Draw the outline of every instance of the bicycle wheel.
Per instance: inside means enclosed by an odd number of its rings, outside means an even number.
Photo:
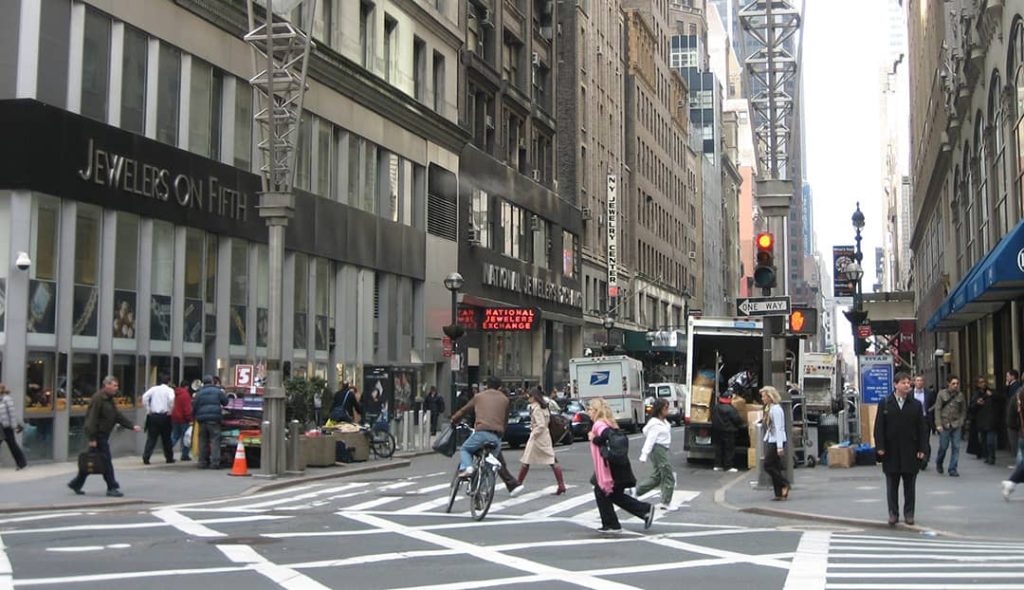
[[[471,498],[471,514],[473,519],[480,522],[486,515],[489,510],[493,499],[496,479],[495,471],[486,462],[481,462],[482,467],[479,478],[475,491]]]
[[[396,444],[394,436],[387,432],[381,431],[376,431],[372,433],[371,442],[375,456],[379,458],[391,458],[395,452]]]
[[[461,486],[461,481],[459,478],[459,469],[457,465],[450,486],[450,493],[446,509],[446,513],[450,513]]]

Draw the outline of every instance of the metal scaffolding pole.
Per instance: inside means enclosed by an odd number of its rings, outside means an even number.
[[[249,33],[243,38],[252,46],[255,75],[249,81],[255,91],[257,107],[254,117],[260,138],[257,146],[262,157],[260,169],[263,189],[259,196],[258,210],[268,225],[269,274],[267,370],[264,392],[264,421],[269,423],[268,435],[261,441],[261,475],[276,476],[284,473],[286,466],[284,445],[286,406],[282,367],[283,270],[286,225],[294,214],[295,201],[293,192],[295,141],[300,123],[306,83],[308,57],[312,46],[310,36],[292,25],[283,15],[291,14],[301,3],[306,20],[305,31],[311,30],[315,0],[248,0]],[[257,25],[257,4],[263,7],[264,24]]]

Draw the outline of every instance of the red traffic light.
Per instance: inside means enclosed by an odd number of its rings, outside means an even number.
[[[774,242],[775,242],[773,234],[768,232],[764,232],[757,235],[755,240],[756,246],[759,251],[770,251],[774,246]]]

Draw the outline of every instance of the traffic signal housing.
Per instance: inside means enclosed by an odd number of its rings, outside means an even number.
[[[799,335],[813,335],[817,333],[818,327],[818,309],[809,307],[794,307],[788,317],[788,330],[790,334]]]
[[[762,232],[757,235],[755,239],[755,266],[753,274],[754,284],[758,287],[764,289],[774,288],[776,285],[776,270],[774,260],[774,248],[775,242],[774,235],[769,232]]]

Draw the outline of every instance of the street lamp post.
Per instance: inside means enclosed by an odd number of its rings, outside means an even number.
[[[941,388],[940,373],[940,364],[945,356],[945,352],[943,348],[936,347],[934,354],[935,387],[937,392]],[[937,337],[936,339],[936,346],[937,344]]]
[[[459,338],[464,335],[465,330],[458,322],[458,318],[457,301],[458,293],[464,285],[464,280],[461,274],[457,272],[452,272],[443,280],[445,288],[449,290],[451,294],[451,324],[443,328],[445,335],[452,340],[452,359],[456,358],[458,354],[457,343]],[[456,366],[453,361],[451,374],[450,399],[450,411],[454,414],[455,408],[457,384],[456,385],[457,375]]]
[[[856,249],[854,262],[847,266],[846,271],[847,276],[856,283],[853,296],[853,305],[851,310],[845,313],[846,318],[850,321],[852,331],[855,355],[863,354],[867,350],[865,345],[862,349],[858,329],[867,319],[867,313],[863,310],[862,293],[862,280],[864,273],[862,266],[863,253],[861,248],[862,230],[865,225],[865,219],[858,202],[856,209],[851,219],[855,232]]]
[[[614,318],[609,315],[604,318],[602,322],[606,332],[606,342],[604,349],[606,354],[611,354],[616,349],[611,340],[611,332],[615,324]]]
[[[262,156],[261,172],[262,184],[258,206],[260,217],[265,218],[268,228],[268,332],[264,397],[264,421],[270,428],[261,442],[261,475],[276,476],[285,471],[284,443],[286,402],[282,373],[283,265],[286,227],[294,214],[295,200],[293,191],[295,148],[306,85],[308,59],[312,44],[308,32],[312,28],[315,0],[305,0],[306,27],[299,29],[286,19],[303,0],[248,0],[248,32],[244,38],[252,47],[255,76],[250,80],[257,99],[254,120],[260,132],[259,150]],[[255,4],[262,5],[264,22],[257,25]]]

